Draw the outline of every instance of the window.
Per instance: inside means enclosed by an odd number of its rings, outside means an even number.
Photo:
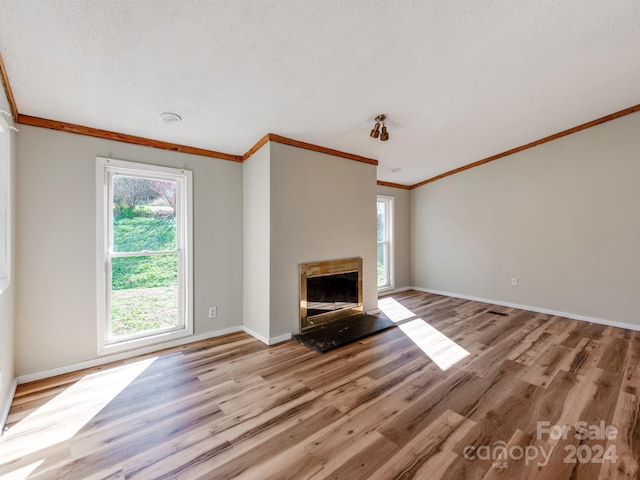
[[[109,353],[168,340],[193,333],[192,310],[192,261],[191,257],[192,173],[186,170],[98,158],[97,163],[98,273],[98,353]]]
[[[11,233],[10,176],[11,133],[9,125],[0,114],[0,293],[6,290],[10,284],[11,255],[10,251]]]
[[[379,195],[377,198],[377,280],[378,291],[394,289],[393,266],[393,197]]]

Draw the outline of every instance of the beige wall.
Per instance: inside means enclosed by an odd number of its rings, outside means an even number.
[[[272,142],[271,147],[271,324],[270,336],[274,337],[299,330],[299,282],[298,267],[300,263],[355,257],[363,257],[363,301],[365,310],[377,309],[376,264],[376,213],[376,168],[371,165],[321,153]]]
[[[18,376],[96,359],[96,277],[95,158],[99,156],[191,169],[194,173],[194,334],[199,335],[242,324],[242,164],[26,126],[21,126],[18,141],[17,184],[17,234],[19,239],[16,314],[16,368]],[[218,309],[217,319],[208,319],[207,308],[216,305]]]
[[[254,334],[260,335],[264,339],[269,339],[270,276],[270,148],[268,143],[243,163],[243,217],[244,231],[243,279],[244,289],[243,296],[244,300],[243,321],[245,327]]]
[[[16,287],[16,253],[18,246],[16,241],[15,186],[16,149],[17,135],[12,132],[12,149],[10,169],[12,173],[10,181],[12,212],[12,256],[11,260],[12,273],[10,277],[11,285],[0,294],[0,370],[1,374],[0,385],[0,429],[2,424],[10,402],[15,378],[14,357],[14,327],[15,323],[14,302]],[[10,108],[4,91],[0,86],[0,109],[9,112]],[[8,124],[14,125],[13,121],[7,117]]]
[[[637,313],[638,288],[640,284],[640,133],[640,113],[635,113],[426,185],[412,191],[412,283],[419,287],[513,303],[639,326],[640,318]],[[519,278],[519,287],[510,286],[510,277]]]
[[[410,219],[411,191],[409,190],[377,185],[377,194],[394,197],[393,230],[394,256],[394,288],[398,289],[411,286],[410,265],[410,242],[411,234]]]

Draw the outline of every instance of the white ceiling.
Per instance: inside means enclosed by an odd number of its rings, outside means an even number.
[[[395,0],[181,0],[0,0],[0,49],[20,113],[233,154],[242,154],[268,132],[380,160],[377,179],[411,185],[452,169],[640,103],[640,2],[636,0]],[[391,139],[386,144],[368,137],[375,115],[386,112]],[[162,124],[158,116],[168,110],[184,117],[179,125]]]

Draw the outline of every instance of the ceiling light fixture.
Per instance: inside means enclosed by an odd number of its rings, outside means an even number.
[[[175,113],[169,112],[162,112],[160,116],[161,119],[164,123],[173,124],[181,122],[182,118],[181,116]]]
[[[384,122],[386,118],[386,114],[381,114],[375,117],[375,124],[373,128],[370,133],[371,138],[380,138],[381,141],[387,141],[389,138],[389,134],[386,126]],[[382,129],[380,130],[381,125]]]

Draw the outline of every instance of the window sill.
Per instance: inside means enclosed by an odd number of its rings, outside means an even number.
[[[99,356],[108,355],[135,349],[142,347],[164,343],[173,340],[193,335],[192,329],[184,329],[176,331],[164,332],[153,335],[107,344],[99,347],[98,354]]]

